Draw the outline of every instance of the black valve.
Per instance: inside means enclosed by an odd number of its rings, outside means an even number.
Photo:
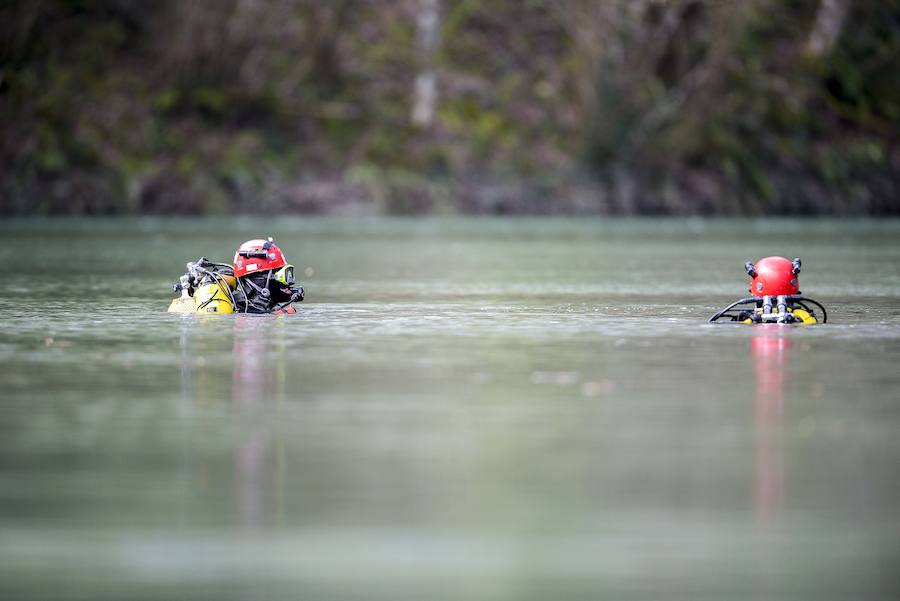
[[[758,274],[752,262],[748,261],[745,264],[745,269],[747,273],[751,278],[755,278]]]
[[[792,261],[792,267],[793,265],[792,273],[795,275],[799,274],[801,270],[801,262],[800,258],[794,258]]]

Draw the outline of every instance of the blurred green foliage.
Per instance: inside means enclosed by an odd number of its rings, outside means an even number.
[[[143,2],[139,0],[3,0],[0,9],[0,212],[48,214],[280,212],[284,211],[421,213],[452,212],[751,214],[900,214],[900,0],[443,0],[438,3],[439,42],[432,51],[419,42],[424,0],[212,0]],[[422,73],[437,77],[432,120],[420,124],[410,117]]]

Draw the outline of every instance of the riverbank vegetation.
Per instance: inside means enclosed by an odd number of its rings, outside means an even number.
[[[282,213],[783,214],[900,214],[900,0],[333,0],[159,0],[31,0],[0,3],[0,211],[5,214]]]

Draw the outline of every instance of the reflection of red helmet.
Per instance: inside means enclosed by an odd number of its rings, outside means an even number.
[[[761,259],[754,265],[748,262],[745,266],[751,278],[750,292],[755,296],[799,295],[799,282],[798,277],[800,270],[801,263],[799,259],[789,260],[783,257],[772,256]]]
[[[280,248],[274,244],[272,237],[266,240],[258,239],[245,242],[238,249],[234,257],[234,276],[242,277],[256,272],[277,269],[286,265],[286,261]]]

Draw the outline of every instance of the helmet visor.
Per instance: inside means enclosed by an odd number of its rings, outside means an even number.
[[[288,263],[273,273],[273,279],[285,286],[291,286],[295,283],[294,276],[294,267]]]

